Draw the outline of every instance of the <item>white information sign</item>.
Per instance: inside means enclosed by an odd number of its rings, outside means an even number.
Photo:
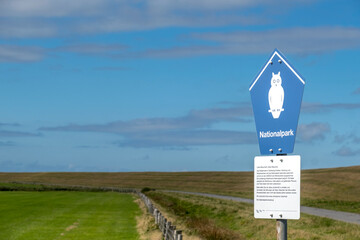
[[[259,156],[254,159],[254,218],[273,219],[300,219],[300,174],[301,164],[299,155],[293,155],[291,156]]]

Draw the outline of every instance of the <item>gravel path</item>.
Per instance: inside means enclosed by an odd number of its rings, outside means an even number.
[[[349,223],[358,224],[360,225],[360,214],[345,212],[331,210],[316,208],[311,207],[301,206],[301,212],[303,213],[321,217],[324,217],[332,219]],[[230,200],[238,202],[242,202],[249,203],[253,204],[255,202],[251,199],[248,199],[244,198],[229,196],[220,195],[204,193],[191,192],[181,191],[176,191],[168,190],[165,192],[172,192],[188,194],[210,197],[219,199]]]

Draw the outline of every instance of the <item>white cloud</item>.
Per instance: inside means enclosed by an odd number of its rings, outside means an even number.
[[[166,27],[180,27],[221,26],[231,24],[241,25],[260,24],[269,23],[270,19],[260,11],[249,11],[249,9],[268,7],[274,6],[271,2],[263,0],[259,1],[241,0],[226,0],[222,1],[210,0],[204,0],[194,1],[186,0],[182,1],[178,0],[139,0],[135,1],[127,0],[64,0],[60,1],[46,0],[14,0],[10,1],[1,1],[0,16],[0,29],[4,29],[7,31],[1,31],[0,36],[5,37],[45,37],[58,35],[96,33],[127,31],[134,31],[154,29]],[[305,1],[293,1],[290,5],[287,0],[282,0],[277,3],[283,6],[302,5],[313,0]],[[26,24],[28,27],[21,27]]]
[[[244,103],[232,108],[214,108],[190,111],[186,116],[171,118],[150,118],[136,119],[128,121],[117,121],[104,124],[82,125],[74,124],[56,127],[44,127],[39,129],[43,131],[62,131],[85,132],[101,132],[115,134],[122,136],[124,140],[113,143],[119,146],[126,147],[183,147],[205,145],[253,144],[256,143],[256,134],[251,132],[243,131],[228,131],[213,129],[209,129],[214,123],[223,122],[241,122],[248,121],[247,119],[252,116],[252,112],[250,103]]]
[[[45,0],[15,0],[11,1],[2,1],[0,11],[0,38],[38,38],[62,36],[149,30],[170,27],[212,27],[233,25],[238,26],[259,25],[266,26],[272,21],[268,15],[258,9],[274,6],[268,1],[232,0],[218,1],[162,0],[80,0],[76,1],[68,0],[59,1]],[[152,48],[139,52],[129,52],[116,54],[118,58],[131,57],[148,57],[169,58],[214,55],[258,54],[271,52],[276,47],[289,53],[306,54],[321,53],[345,49],[360,49],[360,29],[348,27],[321,26],[319,27],[301,27],[282,29],[270,29],[259,31],[209,32],[195,33],[184,38],[177,44],[169,48]],[[284,0],[277,3],[283,6],[292,7],[311,3],[313,0],[303,1],[292,1],[291,4]],[[110,57],[115,57],[113,53]],[[248,11],[254,9],[257,11]]]
[[[26,62],[37,61],[41,60],[45,56],[45,52],[44,49],[38,47],[26,46],[4,45],[0,45],[0,62]]]
[[[34,133],[18,131],[14,131],[0,130],[0,137],[38,137],[42,136],[42,135],[38,133]]]
[[[175,9],[180,10],[186,10],[190,11],[197,10],[212,10],[240,8],[247,8],[255,6],[261,4],[266,4],[267,1],[261,0],[263,1],[240,0],[224,0],[220,1],[216,0],[200,0],[196,1],[188,0],[150,0],[146,2],[151,10],[158,11],[167,12],[171,11]]]
[[[349,144],[353,143],[358,144],[360,143],[360,137],[355,134],[355,131],[350,133],[344,134],[339,134],[335,135],[334,140],[335,143],[340,144],[344,143],[349,145]]]
[[[0,16],[5,17],[18,17],[22,18],[31,17],[61,17],[66,16],[87,15],[101,14],[110,1],[104,0],[63,0],[59,1],[47,0],[13,0],[9,1],[1,1]]]
[[[69,45],[57,48],[56,51],[61,52],[63,51],[76,53],[84,55],[92,55],[110,57],[124,51],[127,47],[127,46],[120,44],[96,44],[84,43],[86,44]]]
[[[191,130],[189,131],[173,131],[153,132],[147,133],[147,132],[128,135],[126,139],[113,143],[121,147],[142,147],[146,148],[151,147],[185,147],[192,146],[215,145],[223,145],[246,144],[257,144],[256,134],[252,132],[236,131],[208,130]]]
[[[150,57],[186,57],[208,55],[227,55],[250,54],[258,54],[271,52],[276,47],[286,52],[291,53],[303,54],[322,53],[330,51],[346,49],[360,48],[360,28],[334,27],[310,27],[308,28],[273,29],[264,31],[242,31],[223,33],[225,32],[201,33],[192,34],[189,39],[203,41],[203,44],[192,45],[184,47],[176,47],[165,49],[153,49],[143,53],[143,56]]]
[[[330,132],[330,127],[328,123],[312,122],[314,123],[306,124],[300,124],[298,127],[298,131],[297,136],[300,141],[305,142],[312,142],[316,140],[324,140],[326,135]]]
[[[110,0],[79,0],[75,1],[71,0],[63,0],[59,1],[47,0],[13,0],[9,1],[1,1],[0,17],[45,17],[82,16],[89,16],[100,15],[105,16],[111,14],[115,15],[114,12],[124,9],[129,10],[138,9],[144,13],[148,13],[152,15],[162,15],[181,11],[190,12],[205,12],[209,11],[214,12],[218,12],[224,10],[245,10],[253,7],[264,6],[271,6],[274,4],[265,0],[256,1],[246,0],[224,0],[220,1],[214,0],[200,0],[196,1],[188,0]],[[306,1],[294,0],[293,3],[299,4],[303,5],[313,1]],[[279,0],[278,4],[286,5],[289,2],[286,0]]]
[[[46,50],[49,52],[64,51],[102,56],[113,58],[169,58],[188,57],[208,55],[230,55],[253,54],[267,53],[272,51],[275,46],[288,53],[307,54],[315,54],[338,50],[349,49],[360,49],[360,28],[334,27],[316,27],[314,28],[300,28],[278,29],[263,31],[253,31],[205,33],[200,33],[189,35],[190,43],[193,39],[203,42],[196,45],[189,45],[185,47],[181,47],[177,46],[168,48],[149,49],[137,52],[131,51],[130,47],[120,44],[93,44],[89,43],[85,44],[70,45]],[[40,60],[44,57],[45,53],[44,49],[33,47],[2,45],[0,48],[0,61],[36,61]],[[39,29],[39,34],[53,34],[45,27],[43,32]],[[137,26],[131,26],[125,21],[123,21],[125,28],[133,29]],[[27,34],[25,32],[14,30],[13,35]],[[114,28],[122,28],[120,23],[114,22]],[[159,24],[171,24],[171,21],[163,21]],[[93,24],[88,26],[93,30],[97,28]],[[109,25],[107,30],[112,31],[116,30]],[[100,21],[101,28],[107,29]],[[333,107],[342,108],[334,104]],[[314,103],[312,107],[316,107]]]
[[[360,109],[360,103],[332,103],[328,104],[309,102],[305,102],[303,103],[302,104],[301,111],[307,113],[323,113],[332,111],[337,110],[353,110]]]
[[[1,128],[8,128],[8,127],[12,128],[16,127],[15,128],[22,126],[20,124],[16,123],[0,123],[0,138],[4,138],[29,137],[39,137],[43,136],[39,133],[26,132],[22,131],[4,130]],[[14,145],[14,143],[9,141],[6,142],[2,141],[1,143],[0,141],[0,146],[5,146]]]
[[[64,163],[53,165],[48,164],[50,163],[44,163],[37,161],[22,161],[4,160],[0,160],[1,171],[6,172],[52,172],[50,171],[57,172],[80,172],[78,171],[87,172],[118,172],[125,171],[129,172],[132,169],[118,168],[113,166],[109,167],[103,166],[92,166],[87,163],[83,165],[76,165],[72,163],[67,163],[69,164]]]
[[[353,156],[360,155],[360,149],[356,150],[354,150],[346,146],[342,146],[342,147],[332,153],[338,156],[347,157]]]
[[[37,20],[27,19],[26,20],[22,19],[6,19],[6,21],[0,21],[0,37],[7,38],[24,38],[28,37],[33,38],[37,38],[52,37],[57,35],[59,31],[58,26],[55,25],[48,22],[41,21]]]
[[[186,131],[196,129],[207,128],[216,123],[221,122],[248,122],[250,117],[252,117],[251,103],[239,103],[238,105],[230,108],[211,108],[199,110],[192,110],[185,116],[170,118],[147,118],[135,119],[127,121],[116,121],[104,124],[84,125],[70,124],[70,125],[55,127],[44,127],[39,130],[52,131],[72,131],[95,132],[102,132],[118,134],[134,134],[146,132],[175,131],[186,130]]]

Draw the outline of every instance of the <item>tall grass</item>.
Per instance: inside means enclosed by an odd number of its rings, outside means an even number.
[[[259,240],[276,239],[276,220],[253,219],[253,205],[249,204],[198,196],[173,193],[163,193],[154,191],[146,193],[153,199],[153,201],[176,216],[179,221],[183,221],[193,232],[198,234],[205,239],[246,239]],[[288,220],[288,235],[289,239],[316,239],[337,240],[360,239],[360,227],[355,224],[351,224],[340,222],[330,219],[302,214],[300,220]]]
[[[164,194],[160,193],[148,192],[147,194],[152,200],[161,205],[174,214],[183,220],[187,227],[203,238],[211,240],[226,240],[243,239],[239,234],[233,231],[225,226],[220,225],[212,219],[212,215],[217,214],[206,206],[201,204],[194,204],[190,202],[186,201]],[[219,214],[216,218],[220,218]]]

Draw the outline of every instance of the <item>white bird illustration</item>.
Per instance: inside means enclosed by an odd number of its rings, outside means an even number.
[[[278,119],[282,111],[284,111],[283,107],[284,97],[284,90],[281,84],[282,84],[282,80],[280,75],[280,71],[276,74],[272,73],[271,86],[269,90],[268,95],[269,107],[270,107],[269,111],[272,115],[274,119]]]

